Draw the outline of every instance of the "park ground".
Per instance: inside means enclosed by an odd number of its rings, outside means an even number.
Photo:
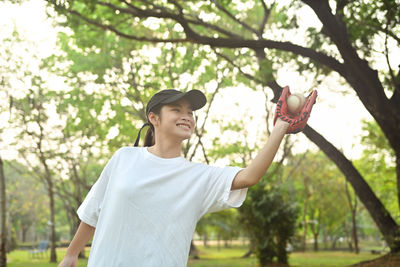
[[[364,251],[357,255],[353,253],[340,251],[322,251],[320,252],[307,252],[303,253],[297,252],[290,254],[289,263],[291,267],[320,267],[324,266],[331,267],[340,267],[353,265],[355,266],[372,267],[378,266],[393,267],[400,266],[400,257],[392,258],[389,263],[385,258],[384,262],[366,263],[367,262],[384,256],[369,253],[371,252]],[[205,248],[202,246],[198,246],[200,253],[200,259],[196,260],[190,259],[188,263],[188,267],[258,267],[258,262],[255,256],[244,259],[240,257],[247,251],[247,246],[234,246],[227,248],[223,248],[219,249],[215,246]],[[58,264],[49,263],[49,252],[44,256],[32,258],[28,250],[16,250],[8,254],[8,267],[56,267]],[[66,248],[58,248],[56,253],[60,261],[65,254]],[[77,267],[83,267],[87,265],[87,259],[80,259]],[[364,262],[363,265],[354,265],[361,262]],[[86,253],[88,256],[89,249]]]

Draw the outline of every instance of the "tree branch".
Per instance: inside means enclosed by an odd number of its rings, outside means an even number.
[[[87,18],[80,13],[75,10],[66,10],[67,12],[80,18],[88,23],[104,30],[108,30],[124,38],[132,40],[148,42],[153,43],[182,43],[189,42],[189,40],[185,38],[178,38],[164,39],[158,38],[140,37],[124,33],[118,30],[114,27],[110,25],[106,25],[99,22],[95,20]]]
[[[242,38],[238,35],[230,32],[222,28],[212,24],[205,22],[196,16],[196,20],[192,19],[184,18],[183,11],[182,7],[178,3],[174,2],[176,6],[177,6],[179,10],[179,14],[173,13],[164,8],[157,6],[162,12],[157,12],[153,10],[148,10],[138,8],[131,4],[126,1],[121,1],[126,4],[131,8],[125,8],[114,5],[110,3],[107,3],[99,1],[98,2],[100,5],[105,6],[112,9],[112,10],[131,15],[134,17],[145,18],[151,17],[163,19],[168,18],[176,21],[182,25],[182,21],[186,21],[189,24],[200,25],[213,30],[222,34],[228,37],[241,39]],[[151,4],[155,7],[157,5]]]
[[[389,72],[389,74],[391,78],[394,89],[395,90],[398,85],[396,81],[396,79],[392,68],[390,62],[389,58],[389,54],[388,43],[387,44],[388,38],[388,36],[389,35],[385,34],[385,44],[384,42],[385,49],[384,53],[385,57]]]
[[[244,22],[243,22],[238,19],[230,12],[224,7],[222,6],[214,0],[211,0],[211,2],[215,4],[217,8],[227,15],[229,17],[234,21],[241,25],[244,28],[258,35],[258,31],[254,29],[250,26]]]
[[[271,8],[269,9],[268,9],[264,0],[260,0],[263,7],[264,13],[263,19],[261,23],[260,24],[257,35],[261,39],[267,22],[269,18],[271,11],[272,7],[276,4],[274,3],[273,3]]]
[[[238,69],[238,70],[243,76],[260,84],[264,84],[263,83],[260,79],[258,79],[254,76],[243,71],[239,65],[238,65],[231,59],[226,55],[217,51],[214,47],[212,47],[213,51],[217,54],[216,55],[224,59],[230,64],[234,67]]]
[[[387,30],[381,28],[380,25],[370,24],[366,24],[376,29],[381,32],[386,34],[391,37],[395,40],[396,40],[399,45],[400,45],[400,39],[396,34],[391,31]]]
[[[172,13],[166,9],[157,5],[151,4],[161,10],[163,12],[156,12],[152,10],[146,10],[138,8],[131,4],[127,3],[127,1],[121,1],[131,7],[136,12],[130,12],[126,9],[123,9],[117,6],[108,3],[100,2],[99,3],[106,6],[111,8],[115,11],[117,10],[123,13],[127,13],[135,17],[146,18],[151,17],[163,19],[161,18],[169,18],[181,23],[182,18],[191,24],[203,26],[207,28],[223,34],[228,37],[241,39],[239,35],[230,32],[222,28],[204,21],[197,16],[195,20],[193,19],[184,18],[183,11],[182,7],[175,2],[173,3],[178,7],[179,11],[179,15]],[[146,0],[145,3],[149,3]]]
[[[270,101],[276,104],[278,100],[283,89],[276,81],[277,80],[267,82],[266,84],[252,75],[247,73],[243,71],[239,65],[238,65],[231,59],[227,56],[223,54],[218,52],[215,48],[212,48],[217,55],[223,58],[229,63],[236,68],[237,68],[240,73],[245,77],[256,82],[256,83],[263,84],[267,86],[272,90],[274,94],[274,98]]]
[[[211,97],[208,101],[209,104],[205,112],[205,117],[201,126],[200,129],[196,127],[195,129],[195,133],[198,138],[198,142],[197,142],[195,147],[190,157],[189,158],[191,161],[194,156],[197,149],[200,144],[203,146],[203,154],[204,152],[204,146],[202,145],[201,138],[202,138],[205,126],[206,123],[210,112],[211,107],[215,98],[215,97],[219,91],[220,90],[221,82],[218,82],[217,87],[213,93],[212,93]],[[205,160],[208,161],[208,159],[205,154]]]
[[[238,48],[246,47],[254,50],[268,48],[286,51],[309,58],[319,63],[327,66],[345,77],[347,76],[342,64],[334,58],[323,53],[288,42],[283,42],[268,40],[255,40],[231,38],[223,38],[221,37],[217,38],[205,36],[202,36],[194,32],[188,25],[189,21],[182,17],[171,14],[157,14],[157,18],[170,18],[181,24],[186,34],[186,38],[172,38],[170,39],[156,38],[141,36],[141,37],[124,33],[117,29],[111,25],[106,25],[98,21],[86,17],[77,11],[75,10],[65,10],[65,11],[82,19],[88,23],[104,30],[108,30],[124,38],[132,40],[154,43],[183,43],[190,42],[200,44],[209,45],[213,47]],[[156,17],[156,14],[148,14],[148,16]],[[142,14],[138,17],[147,17]],[[147,13],[150,11],[143,11]]]
[[[351,0],[338,0],[337,3],[336,10],[336,14],[341,13],[342,13],[344,8],[350,1]]]
[[[206,162],[208,164],[210,163],[206,152],[205,149],[204,145],[200,139],[199,142],[199,143],[202,148],[203,155]]]

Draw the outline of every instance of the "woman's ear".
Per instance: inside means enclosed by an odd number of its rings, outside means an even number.
[[[150,123],[154,126],[158,125],[156,126],[158,126],[159,120],[159,116],[152,112],[151,111],[148,115],[148,119]]]

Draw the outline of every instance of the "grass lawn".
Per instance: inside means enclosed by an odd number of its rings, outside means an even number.
[[[246,252],[247,247],[240,247],[222,248],[219,251],[217,247],[205,248],[201,246],[197,246],[200,252],[200,260],[189,260],[188,267],[254,267],[258,266],[258,260],[253,256],[246,259],[239,258]],[[380,256],[367,253],[361,253],[357,255],[347,252],[327,252],[322,252],[291,253],[289,262],[292,267],[320,267],[324,266],[331,267],[341,267],[353,264],[359,262],[376,258]],[[18,250],[8,254],[8,267],[56,267],[58,264],[49,263],[49,252],[46,257],[36,258],[32,258],[28,251]],[[62,259],[65,253],[65,249],[57,249],[57,256],[59,261]],[[87,260],[79,260],[78,267],[83,267],[87,265]],[[86,254],[87,256],[89,251],[88,249]]]
[[[324,251],[322,252],[317,252],[295,253],[290,254],[289,259],[290,266],[295,267],[319,267],[323,266],[332,267],[341,267],[376,258],[380,257],[380,255],[374,255],[365,252],[357,255],[349,252],[328,252]],[[202,247],[199,247],[200,253],[200,260],[190,260],[188,266],[189,267],[210,267],[214,266],[233,267],[254,267],[258,266],[258,261],[255,256],[253,256],[247,259],[242,259],[241,256],[247,251],[247,247],[242,247],[222,248],[219,250],[215,247],[206,248]]]
[[[339,267],[346,266],[380,257],[382,255],[373,255],[367,252],[363,252],[357,255],[353,253],[347,252],[328,252],[324,251],[322,252],[315,252],[297,253],[293,253],[290,258],[290,262],[291,266],[296,267],[315,267],[320,266]]]
[[[8,262],[7,267],[55,267],[58,265],[53,263],[49,263],[50,254],[48,250],[46,256],[39,257],[39,256],[32,257],[28,250],[17,250],[8,254],[7,257]],[[57,257],[59,263],[65,255],[66,249],[57,249]],[[78,267],[83,267],[87,266],[87,259],[79,260]],[[89,249],[86,249],[86,257],[89,253]]]

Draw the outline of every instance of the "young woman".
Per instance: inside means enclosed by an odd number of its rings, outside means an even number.
[[[290,93],[289,88],[285,87],[277,105],[274,122],[275,126],[267,142],[248,167],[243,169],[236,167],[214,167],[204,164],[190,162],[181,156],[181,143],[190,137],[195,126],[193,111],[205,106],[206,99],[203,93],[197,90],[182,92],[175,90],[163,90],[153,96],[146,107],[149,129],[146,135],[144,147],[137,147],[140,136],[140,130],[134,147],[124,147],[118,150],[109,161],[77,211],[81,223],[59,267],[71,267],[77,265],[78,255],[94,234],[88,265],[94,267],[112,267],[149,266],[153,267],[186,266],[191,242],[197,222],[204,214],[232,207],[239,207],[245,199],[247,188],[257,183],[266,172],[274,157],[285,134],[297,132],[304,128],[317,95],[316,91],[310,94],[300,115],[292,117],[287,114],[286,100]]]

